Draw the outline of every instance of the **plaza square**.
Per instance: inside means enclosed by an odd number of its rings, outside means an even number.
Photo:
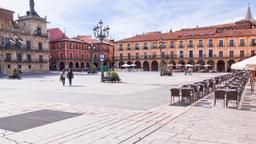
[[[0,144],[256,144],[256,52],[256,21],[253,16],[255,12],[255,1],[203,0],[194,1],[180,0],[166,1],[144,0],[137,1],[129,0],[116,1],[92,0],[55,1],[45,0],[0,0]]]

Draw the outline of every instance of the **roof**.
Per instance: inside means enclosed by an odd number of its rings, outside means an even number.
[[[159,41],[160,39],[165,40],[166,40],[187,39],[213,37],[224,37],[241,36],[252,35],[256,35],[256,29],[251,27],[251,25],[254,25],[252,21],[245,20],[241,20],[234,23],[230,23],[205,27],[190,28],[182,29],[178,31],[166,33],[156,32],[151,32],[144,34],[137,35],[132,37],[116,41],[116,43],[134,42],[155,41]],[[246,24],[245,26],[244,23],[249,23],[250,27],[249,28]]]
[[[85,36],[87,35],[79,35],[81,36],[77,36],[76,39],[81,40],[88,43],[93,44],[98,44],[101,42],[97,39],[92,38],[92,36],[90,35]],[[111,44],[113,44],[109,39],[108,41],[107,39],[102,42],[105,44],[113,45]]]
[[[66,33],[64,33],[58,28],[52,28],[54,29],[50,29],[48,30],[50,34],[50,41],[57,41],[63,39],[68,39],[68,37],[64,34]]]
[[[3,8],[0,7],[0,10],[2,10],[14,13],[14,11]]]

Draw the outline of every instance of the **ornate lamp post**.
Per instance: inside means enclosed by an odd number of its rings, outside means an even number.
[[[23,41],[22,39],[17,37],[17,34],[16,36],[15,34],[14,39],[10,39],[10,42],[14,44],[16,52],[16,56],[17,68],[18,77],[20,73],[19,66],[19,61],[18,56],[19,52],[18,54],[18,48],[21,48],[21,45]]]
[[[109,32],[110,28],[107,26],[108,27],[103,27],[103,23],[100,19],[100,22],[93,28],[94,36],[100,40],[100,51],[99,49],[101,64],[101,82],[103,82],[104,75],[103,68],[103,62],[105,58],[104,59],[104,55],[103,51],[101,51],[103,48],[103,40],[109,36]]]
[[[162,52],[163,45],[161,37],[159,41],[160,57],[160,76],[163,76],[163,73],[162,66],[163,68],[162,63],[163,59]]]

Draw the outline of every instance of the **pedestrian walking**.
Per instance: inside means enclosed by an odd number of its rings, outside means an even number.
[[[68,77],[70,86],[72,86],[72,80],[74,77],[73,71],[72,68],[70,68],[67,74],[67,79]]]
[[[62,70],[60,77],[60,81],[62,82],[63,86],[65,86],[65,70]]]

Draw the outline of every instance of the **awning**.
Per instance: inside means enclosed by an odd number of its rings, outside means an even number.
[[[231,66],[231,69],[240,70],[244,70],[249,68],[250,67],[256,66],[256,56],[251,57],[249,58],[234,64]]]

